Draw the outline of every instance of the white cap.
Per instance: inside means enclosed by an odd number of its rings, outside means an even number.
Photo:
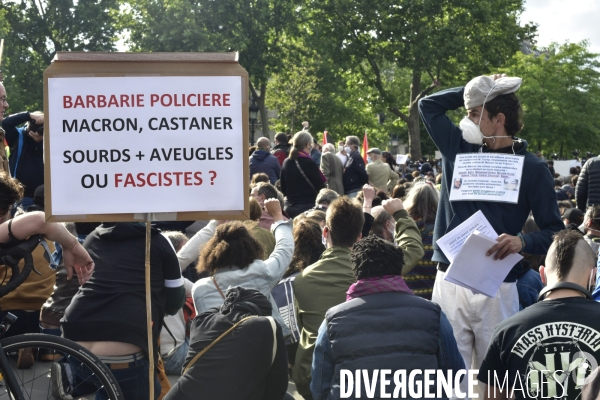
[[[487,76],[480,76],[473,79],[465,86],[464,95],[464,104],[466,109],[469,109],[480,106],[500,95],[512,93],[516,92],[519,88],[522,82],[522,79],[518,77],[503,77],[494,81],[493,77]]]

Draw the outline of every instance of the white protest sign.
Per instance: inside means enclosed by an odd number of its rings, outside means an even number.
[[[555,160],[557,161],[553,161],[553,165],[555,172],[560,174],[560,176],[564,177],[568,177],[570,174],[570,168],[574,167],[581,166],[581,163],[577,160]]]
[[[517,203],[522,179],[524,156],[508,154],[492,153],[464,153],[456,156],[449,197],[450,201],[461,201],[465,200],[478,201],[489,201]]]
[[[403,155],[400,154],[396,155],[396,162],[398,165],[402,165],[406,164],[406,162],[408,157],[407,155]]]
[[[242,108],[242,78],[237,76],[154,76],[150,77],[90,77],[48,78],[48,89],[51,195],[52,215],[61,215],[180,212],[244,210],[244,182],[247,178],[244,173],[243,130]]]

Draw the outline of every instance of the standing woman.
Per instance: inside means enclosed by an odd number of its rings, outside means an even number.
[[[313,208],[318,192],[325,187],[325,178],[316,163],[311,159],[310,155],[313,144],[313,139],[310,132],[302,131],[295,134],[292,140],[292,147],[290,153],[289,158],[285,160],[282,167],[280,180],[282,192],[285,196],[285,211],[291,219],[303,212]]]

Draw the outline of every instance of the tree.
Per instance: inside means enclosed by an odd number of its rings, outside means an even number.
[[[5,41],[5,59],[2,64],[12,112],[43,109],[43,72],[50,64],[57,51],[112,51],[116,40],[115,17],[117,10],[117,0],[48,0],[44,1],[22,0],[0,3],[0,14],[4,14],[8,31]]]
[[[518,18],[523,9],[523,0],[490,1],[444,0],[380,0],[376,2],[367,2],[359,0],[309,0],[305,5],[312,28],[312,38],[309,42],[331,58],[345,63],[360,72],[366,84],[376,90],[382,107],[408,125],[410,151],[414,159],[421,156],[420,133],[420,123],[417,107],[418,100],[430,93],[440,85],[440,80],[451,79],[458,75],[474,76],[488,71],[492,67],[498,67],[519,49],[520,41],[533,35],[535,28],[530,26],[520,27]],[[394,86],[394,79],[389,79],[400,73],[409,76],[409,82],[400,95]],[[424,85],[424,79],[431,83]]]
[[[250,90],[259,107],[263,132],[268,132],[268,122],[265,104],[268,79],[283,67],[282,60],[283,56],[281,41],[285,36],[294,30],[296,20],[294,0],[197,0],[176,0],[172,1],[156,0],[136,0],[130,3],[129,19],[124,26],[132,30],[129,42],[134,50],[151,51],[207,51],[211,52],[236,51],[240,53],[240,64],[248,71],[250,79]]]
[[[522,137],[530,141],[539,150],[545,149],[548,153],[559,152],[562,159],[564,150],[568,150],[568,157],[572,149],[580,149],[600,154],[600,123],[596,117],[597,111],[600,104],[600,63],[597,54],[588,52],[588,43],[584,41],[580,43],[552,44],[538,56],[533,54],[527,55],[520,52],[516,53],[504,71],[508,74],[524,78],[522,85],[517,93],[521,100],[524,111]]]
[[[294,133],[299,130],[301,121],[308,120],[310,124],[310,130],[316,138],[322,140],[322,131],[329,131],[331,139],[341,140],[348,135],[362,135],[365,129],[377,128],[376,113],[365,98],[369,94],[364,90],[358,90],[356,83],[361,78],[350,71],[343,71],[335,61],[323,56],[307,46],[302,37],[286,40],[281,44],[284,48],[284,57],[282,61],[285,67],[271,77],[268,84],[269,97],[267,103],[268,108],[277,110],[279,115],[277,119],[272,120],[271,124],[279,131],[287,131]]]

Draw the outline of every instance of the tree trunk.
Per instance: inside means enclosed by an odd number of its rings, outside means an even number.
[[[561,143],[560,148],[559,159],[561,159],[562,161],[563,157],[563,153],[564,143],[565,142]]]
[[[262,132],[262,136],[272,139],[269,132],[269,126],[266,107],[265,108],[266,90],[266,84],[262,83],[260,90],[260,96],[257,100],[257,104],[260,110],[260,117]]]
[[[421,158],[420,124],[420,117],[418,111],[418,105],[415,100],[419,95],[421,91],[420,84],[421,86],[421,75],[420,71],[413,71],[410,95],[410,105],[408,117],[409,148],[410,150],[411,160],[417,160]]]

